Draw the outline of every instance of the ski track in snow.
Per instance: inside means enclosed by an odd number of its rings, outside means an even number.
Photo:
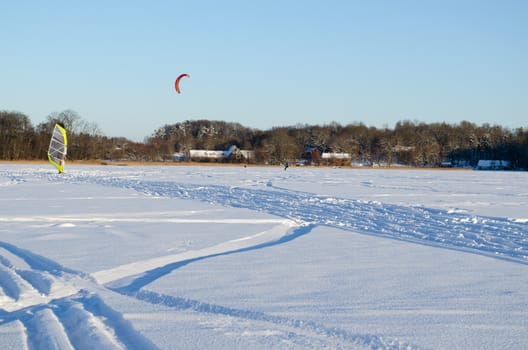
[[[154,304],[159,304],[179,310],[191,310],[199,312],[221,315],[269,323],[275,325],[279,325],[281,329],[288,328],[295,330],[299,330],[308,332],[310,337],[319,336],[338,339],[347,343],[371,349],[419,349],[416,346],[387,337],[365,334],[356,334],[337,328],[329,328],[315,322],[291,319],[279,316],[271,315],[256,311],[246,310],[227,307],[202,302],[195,300],[166,295],[150,291],[142,290],[135,292],[129,292],[125,290],[115,290],[121,293]],[[290,339],[295,336],[290,334]]]
[[[266,190],[241,187],[183,184],[173,182],[143,181],[102,176],[70,175],[60,181],[90,183],[121,188],[128,188],[148,195],[197,200],[231,207],[248,209],[263,212],[305,224],[330,226],[335,228],[433,246],[485,255],[528,265],[528,223],[514,221],[504,218],[469,215],[462,213],[429,208],[393,205],[374,201],[362,201],[315,195],[308,192],[293,191],[275,187],[268,181]]]

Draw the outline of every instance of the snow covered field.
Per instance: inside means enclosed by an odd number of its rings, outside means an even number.
[[[421,170],[363,170],[318,168],[204,167],[141,167],[67,166],[66,173],[58,176],[51,166],[0,164],[0,349],[325,349],[528,349],[528,173]]]

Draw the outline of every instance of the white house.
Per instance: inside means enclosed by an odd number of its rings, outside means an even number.
[[[321,155],[321,159],[323,163],[323,164],[332,165],[336,165],[340,166],[349,165],[352,159],[351,154],[347,153],[324,152],[323,152]]]
[[[224,157],[225,151],[211,150],[190,150],[189,152],[189,156],[191,160],[203,159],[216,160],[223,159]]]
[[[255,156],[254,151],[248,150],[241,150],[233,144],[229,149],[225,151],[217,150],[190,150],[189,153],[190,160],[197,161],[217,161],[232,160],[234,159],[239,161],[244,160],[248,162],[254,160]]]
[[[351,158],[351,154],[347,153],[337,153],[327,152],[323,152],[321,156],[322,159],[349,159]]]

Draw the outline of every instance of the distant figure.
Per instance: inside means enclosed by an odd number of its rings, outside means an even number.
[[[284,167],[285,172],[289,166],[289,163],[287,162],[285,162]]]

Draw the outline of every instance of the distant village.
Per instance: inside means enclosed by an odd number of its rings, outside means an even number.
[[[172,161],[177,162],[207,162],[238,163],[249,164],[254,163],[255,155],[255,151],[251,150],[242,150],[233,144],[228,150],[189,150],[188,154],[176,152],[172,155]],[[308,147],[305,151],[300,159],[296,159],[292,165],[297,166],[337,166],[341,167],[345,166],[358,167],[387,167],[390,165],[384,164],[380,164],[374,165],[367,163],[354,162],[351,154],[347,153],[321,152],[316,148],[312,147]],[[477,164],[473,169],[480,170],[513,170],[509,161],[505,160],[478,160]],[[472,168],[467,162],[462,162],[455,164],[450,161],[445,161],[440,164],[440,168]],[[393,167],[398,165],[392,164]]]

